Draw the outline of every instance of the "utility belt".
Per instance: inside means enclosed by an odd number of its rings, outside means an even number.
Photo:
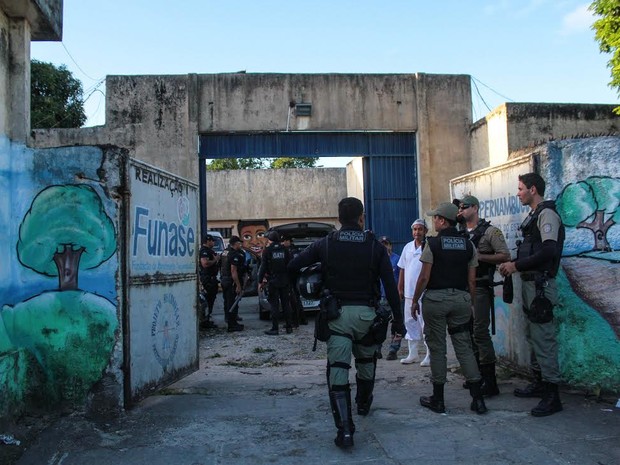
[[[337,299],[340,306],[362,306],[375,307],[377,302],[373,299]]]
[[[436,291],[449,290],[454,291],[467,292],[467,289],[455,288],[451,287],[437,288],[428,288],[427,286],[427,291]]]
[[[540,271],[529,271],[525,272],[521,272],[520,276],[522,281],[526,282],[536,281],[536,280],[544,277],[545,273]]]
[[[361,305],[375,308],[376,316],[367,333],[360,341],[353,341],[365,346],[372,346],[384,342],[387,336],[387,331],[389,323],[391,319],[391,312],[383,307],[375,304],[377,300],[368,298],[348,299],[338,299],[328,290],[324,290],[320,302],[320,309],[315,320],[315,339],[313,350],[316,351],[316,341],[319,340],[325,342],[333,335],[328,322],[340,318],[342,306]]]

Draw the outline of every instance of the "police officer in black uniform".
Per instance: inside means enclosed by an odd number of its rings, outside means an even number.
[[[203,237],[202,245],[199,251],[199,274],[201,286],[201,291],[204,295],[207,307],[207,311],[205,316],[204,308],[201,307],[200,324],[201,329],[213,328],[217,326],[211,320],[214,304],[218,291],[218,284],[217,275],[219,271],[219,266],[220,256],[213,251],[214,237],[208,234]]]
[[[368,342],[367,337],[377,315],[376,310],[380,296],[380,280],[384,286],[387,299],[392,312],[397,333],[402,335],[404,329],[398,292],[391,264],[386,250],[372,234],[363,230],[364,220],[363,204],[358,198],[349,197],[341,200],[338,205],[339,220],[342,228],[313,243],[290,262],[288,269],[293,273],[320,261],[325,288],[338,303],[337,318],[329,321],[330,336],[327,342],[327,372],[330,401],[335,424],[338,430],[334,443],[339,447],[345,448],[353,446],[353,434],[355,430],[351,412],[351,395],[349,381],[349,373],[352,353],[355,358],[357,390],[356,399],[358,415],[368,415],[373,398],[376,361],[376,338]]]
[[[308,322],[304,312],[304,309],[299,292],[294,279],[291,279],[290,292],[290,303],[292,318],[293,328],[297,327],[300,325],[307,325]],[[301,250],[293,244],[293,239],[288,236],[282,236],[281,241],[282,245],[289,251],[290,258],[291,260],[301,253]]]
[[[286,333],[289,334],[293,332],[292,325],[290,303],[290,278],[287,269],[290,259],[289,251],[280,242],[279,234],[275,231],[271,231],[266,234],[269,244],[263,252],[260,268],[258,274],[258,286],[259,292],[268,282],[268,299],[271,309],[272,328],[264,333],[268,335],[279,335],[279,310],[281,305],[286,324]]]
[[[224,310],[225,316],[228,326],[227,332],[242,331],[245,327],[238,323],[238,305],[234,305],[235,300],[243,291],[243,280],[246,272],[245,267],[245,255],[241,249],[242,241],[238,236],[231,236],[228,246],[221,255],[221,282],[224,299]]]
[[[426,214],[433,217],[434,230],[439,234],[435,237],[429,237],[420,259],[423,264],[412,300],[412,317],[416,318],[420,311],[419,299],[423,294],[422,309],[425,324],[424,333],[430,352],[431,378],[433,385],[433,395],[419,398],[422,406],[438,413],[445,413],[444,394],[447,369],[446,329],[450,336],[454,350],[467,381],[473,399],[469,408],[479,414],[487,413],[487,409],[481,391],[481,376],[474,355],[471,342],[470,323],[475,298],[477,257],[474,244],[456,230],[456,224],[458,209],[453,203],[445,202]]]
[[[518,246],[517,259],[500,265],[499,270],[503,276],[509,276],[516,272],[520,272],[522,283],[522,295],[523,309],[527,317],[526,338],[530,349],[531,365],[535,380],[524,388],[518,388],[513,391],[516,397],[543,397],[538,405],[531,410],[532,416],[542,417],[551,415],[563,409],[559,394],[559,384],[561,380],[553,308],[558,303],[558,292],[555,278],[558,273],[565,235],[565,230],[560,217],[555,208],[555,202],[551,200],[544,200],[545,180],[535,172],[519,176],[518,190],[517,195],[522,205],[529,205],[531,211],[520,227],[524,239]]]

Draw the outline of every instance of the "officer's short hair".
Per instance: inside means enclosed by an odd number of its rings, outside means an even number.
[[[341,200],[338,205],[338,217],[340,223],[349,223],[357,221],[364,211],[362,202],[358,199],[354,197],[348,197]]]
[[[539,174],[531,172],[533,173],[528,173],[523,175],[519,175],[519,181],[523,183],[529,190],[532,186],[536,187],[537,192],[540,196],[544,196],[546,185],[544,180]]]

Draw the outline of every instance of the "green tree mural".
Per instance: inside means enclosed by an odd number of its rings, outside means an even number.
[[[106,212],[100,198],[94,189],[85,185],[57,185],[44,188],[34,199],[20,226],[17,253],[19,261],[25,266],[41,274],[52,277],[58,276],[59,289],[44,291],[12,306],[3,305],[0,312],[0,350],[29,355],[11,367],[0,365],[6,373],[0,374],[0,382],[15,399],[32,391],[45,402],[62,400],[83,401],[90,387],[101,378],[116,340],[115,334],[118,324],[115,305],[104,297],[78,288],[78,270],[95,268],[113,256],[117,244],[113,222]],[[39,367],[44,376],[39,380]]]
[[[105,212],[99,196],[89,185],[64,185],[62,186],[51,186],[40,192],[35,198],[20,227],[17,247],[18,257],[23,265],[47,276],[59,276],[59,290],[74,290],[78,288],[78,270],[95,268],[111,257],[116,248],[116,242],[114,225]]]
[[[611,227],[620,221],[620,179],[616,178],[593,176],[581,181],[567,185],[556,200],[556,205],[564,224],[569,227],[584,228],[591,230],[594,236],[594,250],[605,251],[610,251],[611,247],[607,239],[607,233]]]

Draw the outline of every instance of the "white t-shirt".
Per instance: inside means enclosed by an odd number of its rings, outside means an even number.
[[[416,248],[414,240],[405,245],[397,265],[399,268],[403,269],[405,273],[404,278],[404,296],[407,298],[412,298],[414,294],[417,281],[422,268],[423,263],[419,260],[423,249],[421,246]]]

